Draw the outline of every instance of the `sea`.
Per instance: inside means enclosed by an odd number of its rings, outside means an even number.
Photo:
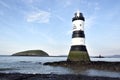
[[[77,68],[73,68],[65,67],[56,66],[42,65],[46,62],[62,61],[64,61],[68,58],[66,57],[38,57],[22,56],[0,56],[0,73],[17,73],[32,74],[78,74],[92,76],[98,76],[113,77],[119,77],[120,79],[120,72],[109,71],[103,70],[90,69],[84,70],[84,69],[82,70]],[[93,61],[101,61],[116,62],[120,62],[120,58],[90,58],[92,62]]]

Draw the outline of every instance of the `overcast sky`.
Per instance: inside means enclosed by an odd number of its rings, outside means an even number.
[[[77,10],[80,10],[83,14],[85,18],[85,26],[86,45],[90,56],[102,54],[103,55],[111,55],[120,54],[120,0],[0,0],[0,55],[7,54],[12,54],[17,52],[26,50],[39,49],[43,50],[47,52],[51,55],[67,55],[69,52],[71,44],[72,28],[72,18]]]

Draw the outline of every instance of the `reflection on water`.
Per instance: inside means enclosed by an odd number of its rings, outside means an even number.
[[[51,74],[49,73],[56,74],[80,74],[94,76],[102,76],[115,77],[119,77],[120,79],[120,72],[114,72],[99,70],[91,69],[87,69],[87,71],[84,67],[80,68],[76,66],[77,67],[63,67],[53,66],[43,65],[43,63],[47,62],[62,61],[66,60],[68,58],[66,57],[25,57],[9,56],[0,56],[0,73],[20,73],[31,74],[29,73],[36,74],[36,73],[43,74]],[[115,58],[109,58],[109,61],[117,61],[115,60],[119,61],[120,59],[117,60],[117,58],[113,59]],[[91,60],[98,61],[98,59],[100,60],[99,61],[101,60],[99,59],[100,58],[95,59],[91,58]],[[104,57],[101,61],[105,61],[105,59]],[[108,57],[106,60],[108,61]]]
[[[89,69],[91,70],[87,70],[84,72],[80,74],[82,74],[92,76],[103,76],[112,77],[116,77],[120,78],[120,72],[113,72],[101,70]]]
[[[112,77],[116,77],[120,78],[120,72],[116,72],[104,70],[91,69],[87,69],[84,67],[79,67],[75,66],[77,67],[69,67],[69,71],[71,71],[68,73],[73,74],[79,74],[91,76],[101,76]]]

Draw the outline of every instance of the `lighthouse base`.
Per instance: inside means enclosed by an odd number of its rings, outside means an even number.
[[[85,45],[74,45],[76,46],[71,46],[71,48],[68,56],[67,61],[90,61],[90,59]]]
[[[83,61],[87,62],[91,60],[90,59],[88,53],[85,51],[70,51],[68,56],[67,61]]]

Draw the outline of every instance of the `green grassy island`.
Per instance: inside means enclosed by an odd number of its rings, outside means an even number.
[[[13,56],[49,56],[45,51],[39,50],[28,50],[26,51],[19,52],[17,53],[11,55]]]

